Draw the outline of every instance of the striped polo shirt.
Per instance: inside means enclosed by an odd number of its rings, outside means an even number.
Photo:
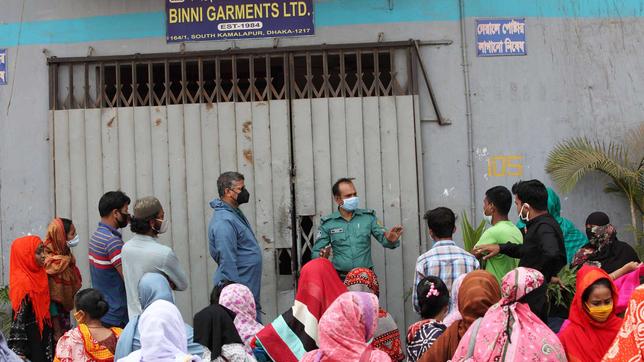
[[[89,260],[92,286],[103,294],[109,306],[109,311],[101,320],[103,323],[114,326],[123,326],[128,322],[126,293],[123,279],[116,269],[117,266],[121,265],[121,250],[123,246],[122,234],[116,229],[103,223],[99,223],[97,229],[93,234],[89,242]]]

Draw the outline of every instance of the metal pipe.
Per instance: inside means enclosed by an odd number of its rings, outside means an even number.
[[[452,123],[443,118],[438,105],[429,77],[420,53],[419,45],[418,41],[412,41],[419,64],[421,68],[426,86],[427,87],[431,102],[436,114],[439,125],[447,125]]]
[[[143,54],[140,53],[127,55],[75,57],[63,57],[61,58],[53,56],[47,58],[47,64],[70,63],[80,63],[98,61],[108,62],[113,61],[120,61],[139,60],[143,61],[152,60],[163,60],[170,56],[174,59],[230,55],[255,54],[271,54],[289,52],[309,51],[313,55],[322,54],[323,51],[337,51],[341,50],[354,51],[358,49],[389,48],[393,47],[402,48],[406,48],[410,45],[408,40],[403,41],[398,41],[374,43],[367,43],[327,44],[303,46],[283,47],[276,48],[270,47],[259,48],[235,49],[231,48],[218,50],[195,51],[180,53],[174,52]],[[420,41],[418,45],[425,46],[434,46],[449,45],[454,42],[451,40],[435,40],[431,41]]]
[[[472,113],[471,94],[469,74],[469,69],[467,49],[466,23],[465,14],[465,0],[459,0],[460,25],[462,65],[465,91],[465,98],[467,131],[468,157],[470,193],[470,211],[472,220],[475,220],[476,214],[476,201],[475,178],[474,161],[473,128]]]

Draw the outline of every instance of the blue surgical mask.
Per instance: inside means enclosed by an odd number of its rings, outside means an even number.
[[[78,234],[74,237],[74,238],[66,242],[70,248],[72,248],[76,246],[80,243],[80,238]]]
[[[359,197],[355,196],[356,197],[351,197],[343,200],[343,205],[340,206],[347,211],[351,212],[356,210],[358,208],[359,204]]]

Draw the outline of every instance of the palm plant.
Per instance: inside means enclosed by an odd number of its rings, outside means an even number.
[[[585,137],[579,137],[566,140],[558,144],[549,154],[545,168],[562,192],[570,192],[582,178],[591,173],[598,172],[608,176],[611,180],[604,189],[605,192],[618,193],[626,197],[629,206],[633,231],[636,241],[641,237],[640,224],[644,223],[642,216],[644,212],[644,122],[637,128],[630,133],[623,144],[612,141],[607,143],[600,140],[590,140]],[[638,223],[638,213],[641,217]]]
[[[485,230],[485,221],[480,222],[477,228],[474,228],[470,223],[467,216],[467,212],[462,212],[461,227],[463,237],[464,247],[466,251],[471,253],[473,248],[479,240]]]

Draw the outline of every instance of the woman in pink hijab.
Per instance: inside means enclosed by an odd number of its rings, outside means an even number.
[[[539,271],[529,268],[519,267],[506,274],[502,280],[502,298],[498,303],[489,308],[484,317],[479,319],[472,324],[461,340],[452,361],[475,361],[479,362],[494,361],[513,361],[524,360],[548,362],[566,361],[566,355],[563,347],[556,335],[535,315],[531,311],[528,305],[520,302],[523,297],[543,284],[543,276]]]
[[[369,342],[373,337],[377,326],[379,305],[377,297],[371,293],[361,292],[348,292],[341,295],[334,301],[321,318],[318,327],[318,341],[319,349],[306,353],[300,362],[341,362],[345,361],[368,362],[392,362],[388,354],[372,347]]]
[[[234,324],[238,333],[245,345],[247,352],[252,353],[250,346],[250,342],[263,327],[262,325],[255,320],[256,314],[256,307],[253,295],[250,289],[242,284],[235,283],[226,286],[222,289],[219,298],[219,304],[224,307],[235,313]]]

